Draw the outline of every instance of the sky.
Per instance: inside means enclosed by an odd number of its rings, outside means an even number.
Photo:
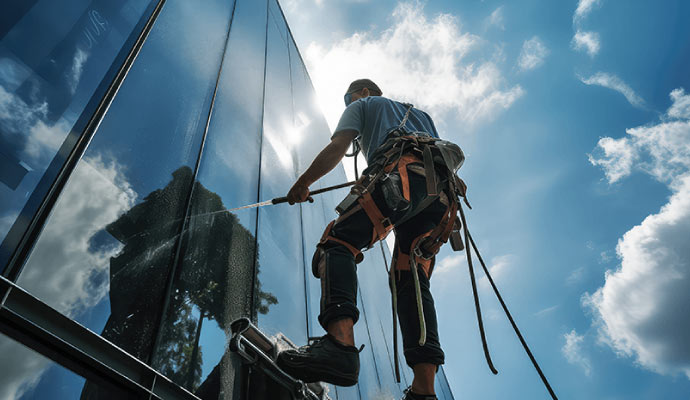
[[[342,96],[350,80],[365,77],[375,80],[389,98],[410,102],[432,114],[441,136],[460,145],[468,157],[459,174],[469,186],[468,197],[474,209],[468,212],[468,225],[497,284],[535,356],[560,399],[687,399],[690,395],[690,245],[690,26],[690,4],[686,1],[536,0],[506,1],[281,0],[281,4],[316,89],[320,104],[332,130],[344,108]],[[481,272],[477,272],[488,341],[499,374],[493,377],[483,358],[464,253],[453,253],[448,245],[440,251],[431,284],[439,315],[440,335],[446,354],[445,371],[457,399],[545,399],[549,397]]]

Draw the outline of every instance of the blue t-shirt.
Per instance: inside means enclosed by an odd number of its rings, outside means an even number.
[[[358,132],[361,146],[366,159],[369,164],[372,156],[381,144],[385,141],[387,132],[400,125],[408,108],[405,104],[380,96],[370,96],[355,101],[348,106],[343,113],[333,136],[338,135],[341,131],[352,130]],[[424,132],[433,137],[439,137],[431,117],[426,112],[413,108],[404,127],[407,132]]]

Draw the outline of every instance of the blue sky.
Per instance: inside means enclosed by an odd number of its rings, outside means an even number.
[[[498,1],[447,1],[405,2],[385,0],[282,0],[283,9],[311,75],[329,124],[333,127],[343,109],[342,93],[351,79],[372,77],[389,97],[411,102],[433,115],[441,135],[460,144],[468,158],[460,173],[469,185],[469,198],[475,208],[468,215],[470,227],[502,293],[560,399],[687,399],[690,391],[690,325],[687,312],[690,301],[690,78],[690,3],[679,1],[630,1],[595,0],[502,2]],[[441,339],[447,354],[446,373],[457,399],[536,399],[549,398],[484,279],[480,279],[480,292],[490,347],[500,375],[492,376],[483,360],[464,254],[442,249],[432,284],[440,319]]]

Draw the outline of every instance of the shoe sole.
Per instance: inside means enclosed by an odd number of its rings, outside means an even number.
[[[333,384],[339,386],[349,387],[357,384],[358,380],[357,378],[350,378],[342,376],[342,372],[325,366],[320,367],[318,371],[316,372],[309,371],[307,362],[301,362],[293,363],[292,361],[288,362],[284,359],[279,359],[278,366],[285,372],[292,376],[293,376],[292,371],[297,370],[303,371],[303,375],[298,378],[307,383],[320,382],[324,382]]]

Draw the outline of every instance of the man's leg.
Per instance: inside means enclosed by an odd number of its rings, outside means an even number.
[[[426,330],[426,341],[424,346],[419,346],[420,327],[415,286],[411,270],[396,272],[396,285],[398,301],[398,317],[403,339],[404,356],[408,365],[413,369],[414,375],[411,391],[416,394],[435,395],[434,381],[438,366],[444,363],[444,355],[439,341],[436,312],[428,278],[419,265],[418,272]],[[399,249],[403,253],[408,255],[412,252],[411,247],[413,241],[421,235],[436,227],[445,212],[446,206],[437,201],[408,221],[396,228]],[[413,181],[412,190],[416,189]]]

